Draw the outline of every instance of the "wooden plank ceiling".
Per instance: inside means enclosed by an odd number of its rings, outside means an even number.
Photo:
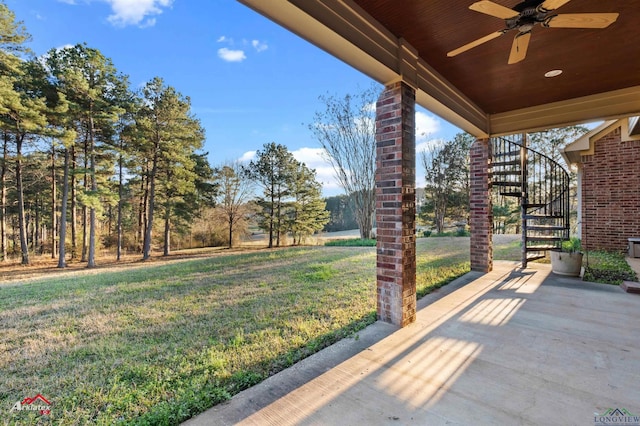
[[[603,29],[548,28],[535,24],[525,59],[515,64],[507,64],[516,29],[453,57],[448,57],[447,53],[477,39],[504,29],[506,20],[468,9],[473,0],[238,0],[384,84],[401,78],[417,87],[417,99],[420,104],[476,136],[512,133],[602,119],[618,118],[640,114],[640,0],[570,0],[556,9],[556,14],[619,13],[615,22]],[[493,0],[497,5],[512,9],[521,6],[520,0]],[[544,74],[552,70],[563,70],[559,77],[547,78]],[[527,0],[538,5],[543,0]]]
[[[395,35],[403,38],[416,49],[421,57],[487,113],[492,114],[640,85],[640,1],[573,0],[556,10],[558,14],[571,13],[615,12],[620,14],[616,22],[605,29],[575,29],[534,27],[526,58],[519,63],[508,65],[507,60],[517,29],[452,58],[446,56],[448,52],[479,38],[505,28],[504,20],[473,11],[468,8],[472,0],[355,0],[355,2]],[[519,4],[518,0],[494,0],[498,4],[511,8]],[[556,69],[564,71],[559,77],[545,78],[544,73]]]

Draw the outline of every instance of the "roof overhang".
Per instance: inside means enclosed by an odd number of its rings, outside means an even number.
[[[632,117],[623,119],[605,121],[604,123],[585,134],[573,142],[565,146],[561,151],[561,153],[567,164],[575,165],[581,163],[581,157],[587,155],[593,155],[596,142],[616,129],[620,127],[621,137],[621,141],[636,140],[640,140],[640,134],[632,132],[638,121],[638,117]]]
[[[390,0],[361,0],[357,2],[350,0],[237,0],[253,9],[384,85],[401,80],[415,88],[417,103],[451,123],[477,137],[500,135],[558,127],[601,120],[609,120],[640,114],[640,76],[633,80],[635,84],[613,90],[553,100],[553,96],[544,99],[552,100],[535,105],[491,113],[482,108],[466,92],[450,82],[448,76],[455,74],[446,72],[445,62],[437,62],[438,68],[427,61],[424,55],[408,40],[385,26],[360,5],[360,3],[379,13],[381,3],[386,7],[417,5],[411,0],[394,3]],[[449,14],[468,14],[469,1],[452,0],[442,7]],[[432,40],[438,48],[435,38],[426,41],[422,47],[424,53]],[[514,0],[495,0],[502,3],[509,2],[515,4]],[[502,76],[492,75],[498,82]],[[535,56],[526,59],[533,63]],[[431,18],[425,13],[425,21]],[[491,96],[492,92],[486,92],[485,96]],[[467,38],[474,39],[470,33]]]
[[[633,136],[635,136],[640,135],[640,117],[636,116],[634,117],[629,118],[629,134]]]

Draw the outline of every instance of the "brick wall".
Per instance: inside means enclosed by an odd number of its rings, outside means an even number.
[[[376,132],[377,155],[376,186],[377,254],[377,309],[378,319],[400,326],[404,326],[415,321],[416,309],[415,174],[415,91],[404,83],[399,82],[388,86],[377,101]]]
[[[493,223],[491,197],[491,176],[490,172],[491,146],[489,139],[476,139],[470,150],[470,173],[471,177],[470,200],[470,226],[471,230],[470,249],[470,261],[472,270],[483,272],[490,272],[493,268],[493,248],[492,241]]]
[[[640,141],[622,141],[621,129],[618,128],[595,142],[593,155],[582,156],[582,244],[588,250],[599,249],[625,251],[630,237],[640,237]]]

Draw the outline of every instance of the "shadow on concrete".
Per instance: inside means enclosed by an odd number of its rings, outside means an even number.
[[[417,322],[400,330],[379,321],[360,333],[358,339],[346,339],[280,373],[189,421],[189,425],[220,424],[300,425],[313,424],[465,424],[593,424],[595,414],[604,412],[609,408],[622,408],[632,413],[640,413],[640,298],[628,295],[618,288],[552,275],[548,265],[534,265],[522,271],[515,262],[497,262],[494,271],[488,274],[470,273],[420,300]]]

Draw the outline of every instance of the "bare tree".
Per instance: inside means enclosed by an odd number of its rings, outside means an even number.
[[[562,165],[566,165],[561,154],[561,148],[567,144],[577,139],[581,136],[589,131],[587,127],[579,125],[560,128],[555,128],[529,134],[529,140],[526,146],[547,156]]]
[[[223,221],[226,223],[228,231],[228,247],[232,249],[234,238],[234,233],[246,229],[249,217],[253,212],[251,207],[248,203],[249,199],[253,196],[253,183],[246,175],[243,171],[241,165],[237,162],[232,163],[227,163],[215,171],[215,179],[219,188],[218,203],[217,209],[220,211]]]
[[[372,237],[373,219],[375,208],[375,171],[376,167],[375,116],[375,104],[380,93],[379,86],[374,86],[355,94],[348,94],[341,98],[334,96],[319,96],[320,101],[327,107],[323,112],[315,112],[314,123],[308,126],[324,150],[327,158],[333,168],[339,184],[354,201],[354,213],[363,239]]]
[[[425,202],[422,213],[433,217],[433,221],[438,233],[442,233],[444,229],[445,218],[453,216],[459,218],[468,217],[469,195],[470,188],[469,177],[469,150],[473,140],[470,134],[460,133],[451,141],[435,147],[429,152],[422,152],[422,163],[424,167],[426,184],[425,189]]]

